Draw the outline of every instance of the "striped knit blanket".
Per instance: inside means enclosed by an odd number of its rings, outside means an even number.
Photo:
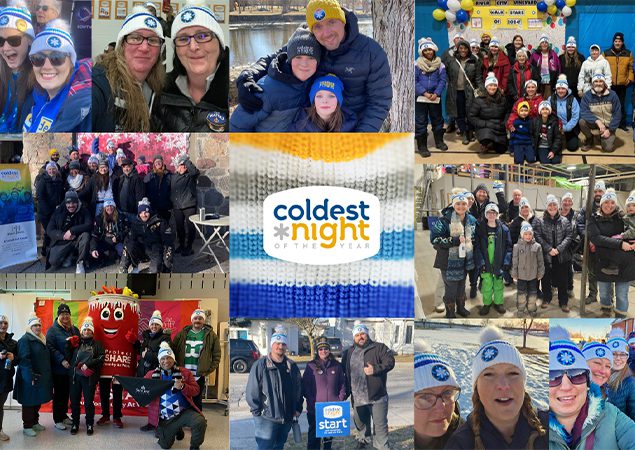
[[[230,316],[238,317],[412,317],[414,313],[414,237],[413,220],[414,214],[412,156],[412,134],[286,134],[260,133],[256,134],[232,134],[230,143],[231,209]],[[381,247],[378,254],[364,260],[338,265],[316,265],[292,263],[272,258],[263,250],[263,200],[273,193],[304,186],[341,186],[373,194],[379,198],[381,213]]]

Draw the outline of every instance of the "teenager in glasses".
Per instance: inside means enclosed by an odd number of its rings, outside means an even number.
[[[118,34],[114,52],[104,54],[99,64],[95,66],[93,74],[93,126],[91,130],[105,132],[144,132],[155,131],[159,128],[157,123],[153,123],[151,111],[158,106],[158,96],[163,89],[165,80],[165,69],[159,58],[164,41],[163,33],[160,22],[142,6],[137,6],[126,18]]]
[[[480,337],[481,346],[472,361],[472,381],[473,385],[472,404],[473,410],[468,416],[465,423],[459,427],[449,440],[445,448],[450,449],[468,449],[483,450],[506,449],[548,449],[548,416],[546,411],[536,411],[526,387],[526,371],[523,358],[514,345],[506,340],[501,330],[493,325],[482,330]]]
[[[631,449],[635,448],[635,423],[612,404],[607,402],[602,396],[599,386],[591,381],[591,372],[582,352],[569,338],[568,332],[560,327],[553,327],[550,331],[549,366],[549,400],[550,404],[549,443],[549,450],[578,450]]]
[[[41,32],[46,26],[50,22],[54,20],[59,18],[61,13],[62,7],[62,0],[40,0],[37,4],[35,9],[36,25],[36,32]]]
[[[31,98],[27,102],[26,106],[30,106],[23,127],[23,132],[90,132],[91,90],[92,84],[91,80],[92,62],[88,59],[77,61],[73,39],[69,33],[69,25],[60,18],[48,23],[47,27],[37,35],[31,46],[29,54],[36,82]]]
[[[416,449],[443,449],[449,438],[464,421],[460,416],[460,409],[457,401],[461,390],[453,370],[445,360],[433,353],[431,349],[426,343],[416,350],[423,351],[415,354],[415,369],[414,374],[415,386],[414,401],[415,411],[414,428]]]
[[[166,87],[161,96],[161,130],[168,132],[226,132],[228,128],[229,52],[223,31],[209,8],[204,6],[187,6],[180,10],[172,24],[171,34],[174,47],[173,70],[168,74]]]
[[[628,343],[624,337],[623,330],[616,328],[611,331],[607,345],[611,349],[613,358],[613,364],[610,377],[608,381],[607,390],[608,401],[613,404],[632,419],[635,420],[635,379],[628,365],[629,348]]]
[[[35,36],[30,13],[24,4],[15,3],[14,6],[3,8],[0,12],[0,133],[21,133],[22,122],[20,120],[26,99],[30,96],[34,82],[30,77],[31,69],[31,63],[28,57],[29,50]]]

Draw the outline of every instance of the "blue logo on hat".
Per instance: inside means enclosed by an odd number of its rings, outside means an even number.
[[[443,382],[447,380],[450,376],[450,374],[446,367],[442,365],[436,365],[432,367],[432,371],[431,371],[433,378],[437,380],[438,381]]]
[[[322,9],[316,9],[313,15],[315,19],[319,21],[324,19],[326,15],[325,11]]]
[[[575,357],[570,351],[566,350],[563,350],[559,352],[557,356],[557,360],[561,365],[568,366],[572,365],[575,361]]]
[[[496,358],[499,352],[497,348],[493,346],[488,346],[490,347],[485,348],[482,355],[482,360],[486,362],[489,362]]]
[[[603,348],[597,348],[595,352],[596,356],[600,357],[601,358],[605,356],[606,352]]]
[[[0,17],[0,26],[2,26],[6,25],[9,21],[9,17],[5,15],[5,16]]]
[[[52,36],[48,38],[47,43],[50,47],[54,48],[58,48],[62,45],[61,41],[58,37]]]
[[[195,13],[192,11],[188,10],[184,12],[183,12],[181,16],[181,20],[186,23],[188,23],[195,19]]]
[[[156,28],[157,26],[157,21],[154,19],[150,17],[147,17],[144,22],[146,26],[147,26],[150,28]]]
[[[614,348],[618,348],[620,344],[619,341],[615,341],[612,343],[612,347]]]

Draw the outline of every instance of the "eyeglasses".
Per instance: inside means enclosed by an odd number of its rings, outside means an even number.
[[[326,347],[320,347],[319,349],[318,347],[318,352],[321,351],[330,351],[330,349]]]
[[[0,47],[3,47],[6,41],[11,47],[18,47],[21,45],[22,41],[22,36],[11,36],[7,38],[0,37]]]
[[[37,11],[41,10],[45,12],[48,11],[49,7],[48,5],[38,5],[36,8]]]
[[[620,352],[617,352],[613,353],[613,358],[628,358],[628,354]]]
[[[460,389],[449,389],[438,395],[430,393],[426,393],[419,395],[415,395],[414,403],[416,408],[422,410],[427,410],[433,408],[436,404],[439,398],[446,405],[452,403],[456,401],[460,394]]]
[[[51,65],[55,67],[61,66],[65,61],[68,55],[65,53],[54,51],[48,54],[42,53],[37,53],[30,56],[30,61],[34,67],[42,67],[45,63],[46,59],[50,60]]]
[[[210,42],[215,37],[213,33],[209,32],[202,32],[192,35],[188,35],[178,36],[174,38],[174,42],[177,47],[182,47],[186,46],[190,44],[192,37],[197,43],[201,43]]]
[[[588,382],[588,373],[585,369],[567,370],[559,370],[549,371],[549,387],[557,387],[561,385],[563,380],[564,375],[566,375],[571,383],[575,385],[579,385],[584,384]]]
[[[163,39],[157,36],[144,37],[138,34],[129,34],[131,35],[126,35],[124,39],[127,44],[133,45],[137,46],[142,44],[145,41],[147,41],[149,46],[156,47],[160,47],[163,43]]]

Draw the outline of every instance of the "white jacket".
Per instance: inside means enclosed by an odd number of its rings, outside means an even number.
[[[605,75],[607,87],[610,89],[612,80],[612,75],[609,63],[601,53],[595,61],[589,56],[583,63],[579,74],[577,90],[585,93],[592,88],[592,78],[594,74],[599,72]]]

